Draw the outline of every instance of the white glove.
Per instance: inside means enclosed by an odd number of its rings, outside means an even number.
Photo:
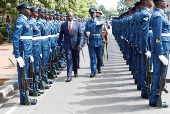
[[[18,62],[20,67],[24,67],[25,66],[24,59],[23,61],[22,57],[18,57],[20,58],[16,58],[17,62]]]
[[[52,49],[50,47],[50,52],[52,52]]]
[[[168,65],[168,61],[169,62],[167,58],[165,56],[161,55],[159,56],[158,56],[160,60],[161,60],[164,65]]]
[[[34,62],[34,59],[32,55],[30,57],[30,62]]]
[[[96,21],[96,25],[100,25],[100,22],[98,21]]]
[[[57,36],[59,36],[59,33],[57,33]]]
[[[42,54],[40,54],[40,58],[42,58]]]
[[[86,33],[89,39],[90,33],[89,31],[87,32]]]
[[[123,39],[123,36],[121,36],[121,39]]]
[[[148,57],[146,58],[151,58],[151,53],[152,52],[148,51],[144,54]]]

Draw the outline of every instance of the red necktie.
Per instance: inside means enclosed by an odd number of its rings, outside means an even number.
[[[72,34],[72,30],[71,23],[70,21],[69,28],[70,36]]]

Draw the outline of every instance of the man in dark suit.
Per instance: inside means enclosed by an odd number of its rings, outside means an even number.
[[[66,53],[67,63],[67,78],[66,82],[70,82],[72,79],[72,66],[74,71],[74,76],[76,77],[78,76],[77,67],[77,63],[78,59],[77,56],[78,50],[81,50],[83,43],[83,33],[82,28],[80,24],[81,23],[79,23],[75,21],[73,21],[73,18],[74,16],[72,12],[69,12],[68,15],[68,21],[64,22],[61,26],[60,35],[59,34],[58,45],[58,50],[60,53],[60,48],[63,36],[64,34],[64,48]],[[79,40],[78,38],[79,36]]]

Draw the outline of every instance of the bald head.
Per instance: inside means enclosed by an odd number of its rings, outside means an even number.
[[[72,21],[74,16],[72,12],[69,12],[67,16],[68,17],[68,21],[72,22],[70,21]]]

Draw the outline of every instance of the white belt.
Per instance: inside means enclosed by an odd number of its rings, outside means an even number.
[[[49,37],[47,36],[41,36],[42,39],[47,39]]]
[[[48,35],[48,37],[52,37],[52,35]]]
[[[30,36],[20,36],[20,39],[32,39],[34,37]]]
[[[149,30],[149,33],[152,33],[152,30]]]
[[[51,37],[56,37],[56,35],[51,35]]]
[[[40,36],[38,37],[33,37],[32,41],[33,40],[37,40],[44,39]]]
[[[161,33],[161,36],[170,36],[170,33]]]

